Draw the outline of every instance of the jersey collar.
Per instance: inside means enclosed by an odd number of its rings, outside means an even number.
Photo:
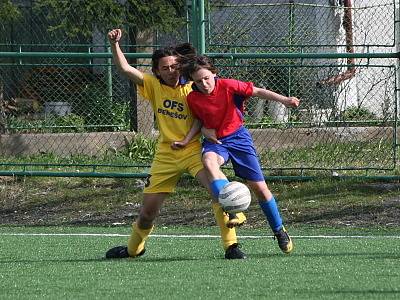
[[[184,85],[188,83],[190,81],[188,80],[182,76],[180,76],[178,81],[178,85]],[[161,78],[159,78],[160,83],[164,85],[167,85],[163,79]]]

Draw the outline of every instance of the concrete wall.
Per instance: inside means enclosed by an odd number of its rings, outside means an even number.
[[[100,156],[109,151],[113,152],[122,150],[127,143],[136,136],[134,132],[116,132],[114,133],[73,133],[51,134],[34,134],[0,135],[0,155],[12,157],[50,153],[64,157],[72,155],[83,155]],[[393,128],[389,127],[334,127],[330,128],[307,128],[287,129],[283,130],[277,129],[254,129],[250,130],[252,134],[257,150],[261,151],[266,148],[274,150],[283,149],[293,149],[309,147],[318,144],[353,141],[366,142],[374,142],[382,140],[387,141],[393,141]],[[397,132],[397,140],[400,140],[400,132]]]
[[[112,133],[107,132],[103,133],[72,133],[50,134],[6,134],[0,135],[0,156],[23,156],[50,153],[63,157],[74,155],[81,155],[100,156],[109,151],[113,152],[124,147],[127,141],[131,140],[135,134],[131,132],[118,132]]]

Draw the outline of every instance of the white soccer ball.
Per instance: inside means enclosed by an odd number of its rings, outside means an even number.
[[[232,181],[225,185],[221,191],[219,195],[218,200],[224,211],[230,213],[234,213],[241,212],[245,210],[249,207],[251,200],[251,195],[250,191],[246,185],[242,183],[236,181]]]

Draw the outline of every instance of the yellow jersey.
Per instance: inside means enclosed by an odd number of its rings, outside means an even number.
[[[153,75],[144,73],[143,76],[143,85],[138,85],[138,88],[140,95],[151,103],[153,109],[160,134],[159,139],[159,143],[167,143],[169,144],[174,141],[180,141],[186,136],[193,124],[193,117],[186,100],[187,95],[191,92],[192,88],[191,87],[192,82],[188,82],[184,84],[180,84],[174,88],[161,83],[159,79]],[[193,141],[199,141],[200,133],[194,137]]]

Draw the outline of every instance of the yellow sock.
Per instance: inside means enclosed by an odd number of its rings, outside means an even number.
[[[142,251],[143,251],[145,242],[147,238],[153,230],[154,226],[153,226],[149,229],[140,229],[135,222],[132,226],[132,231],[130,236],[128,240],[128,254],[133,257],[134,257]]]
[[[213,203],[212,206],[215,218],[217,223],[220,228],[220,232],[224,249],[226,250],[229,246],[235,243],[237,243],[237,239],[236,232],[235,228],[230,228],[226,227],[226,222],[228,221],[229,217],[223,211],[219,203]]]

